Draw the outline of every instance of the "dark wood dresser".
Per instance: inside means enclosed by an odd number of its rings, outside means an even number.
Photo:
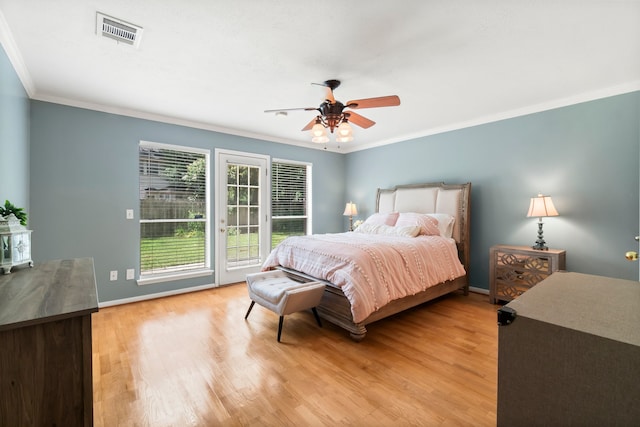
[[[98,305],[93,260],[89,258],[77,259],[51,261],[37,264],[32,268],[19,268],[6,275],[0,275],[0,426],[93,426],[92,353],[91,314],[98,311]]]

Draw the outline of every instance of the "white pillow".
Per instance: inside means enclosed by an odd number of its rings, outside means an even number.
[[[390,232],[384,234],[387,234],[408,237],[415,237],[419,235],[421,230],[420,226],[415,225],[413,226],[398,226],[390,227]]]
[[[365,223],[372,224],[381,225],[394,226],[398,218],[399,214],[398,212],[393,212],[391,213],[375,213],[369,216],[365,221]]]
[[[382,224],[371,224],[365,222],[356,228],[354,232],[370,234],[379,234],[400,236],[409,237],[416,237],[420,233],[421,227],[417,225],[409,226],[390,226]]]
[[[379,224],[364,222],[354,229],[354,232],[370,234],[377,234],[378,232],[379,227],[383,226],[383,224]]]

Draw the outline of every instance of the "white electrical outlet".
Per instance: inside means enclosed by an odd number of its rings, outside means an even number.
[[[135,275],[135,269],[127,269],[126,272],[126,280],[133,280]]]
[[[117,270],[112,270],[114,271],[110,271],[110,281],[116,281],[118,278],[118,274]]]
[[[134,210],[132,209],[126,209],[126,219],[133,219],[134,217]]]

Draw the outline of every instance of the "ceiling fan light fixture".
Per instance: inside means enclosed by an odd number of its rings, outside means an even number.
[[[322,136],[326,137],[327,133],[325,128],[320,121],[321,120],[317,120],[315,124],[313,126],[311,130],[311,132],[314,138],[317,137],[322,137]]]
[[[366,130],[377,123],[352,111],[345,111],[345,108],[358,109],[396,106],[400,105],[400,98],[396,95],[361,99],[349,101],[345,104],[335,99],[333,92],[340,84],[340,80],[326,80],[323,84],[313,83],[327,88],[326,100],[316,107],[291,108],[276,110],[265,110],[265,113],[275,112],[282,117],[281,112],[296,110],[313,111],[320,112],[302,128],[303,132],[310,131],[313,143],[324,143],[329,142],[329,132],[333,134],[336,129],[336,143],[349,142],[354,140],[351,123]]]
[[[338,131],[339,137],[347,137],[352,135],[352,129],[348,122],[349,121],[343,120],[338,127]]]
[[[317,143],[324,143],[329,142],[329,139],[327,135],[326,134],[322,136],[315,136],[312,138],[312,142]]]

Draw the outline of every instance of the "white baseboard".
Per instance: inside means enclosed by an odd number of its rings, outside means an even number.
[[[217,287],[217,284],[207,284],[209,285],[204,285],[176,290],[151,294],[128,298],[102,302],[98,303],[98,307],[101,308],[137,302],[170,296],[193,292],[198,291],[209,289]]]
[[[160,298],[175,295],[203,290],[214,288],[219,286],[213,284],[199,286],[164,292],[116,300],[101,302],[98,304],[99,308],[114,306]],[[468,291],[481,294],[489,295],[489,290],[481,288],[470,286]]]
[[[471,286],[469,287],[469,291],[476,293],[482,294],[489,295],[489,290],[484,288],[480,288]]]

